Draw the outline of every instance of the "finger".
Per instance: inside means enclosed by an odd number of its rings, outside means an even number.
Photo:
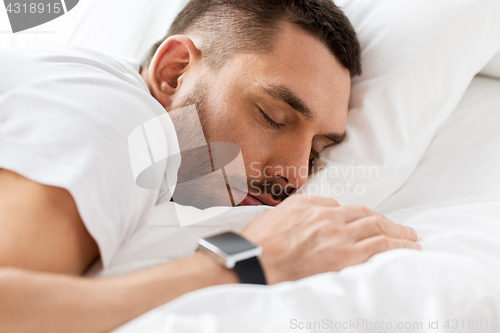
[[[336,213],[340,215],[337,215],[346,222],[344,223],[349,223],[360,219],[372,216],[382,216],[381,214],[374,211],[362,205],[355,205],[351,206],[346,206],[340,207],[336,209]]]
[[[421,250],[422,248],[418,243],[408,240],[404,240],[396,238],[389,237],[384,235],[378,235],[380,236],[371,237],[358,242],[354,246],[358,248],[359,252],[365,261],[367,260],[375,254],[394,249],[404,248],[409,249],[414,249]]]
[[[295,194],[297,195],[293,195],[286,200],[295,200],[299,202],[306,202],[310,204],[323,206],[334,207],[340,207],[340,205],[336,200],[331,198],[325,197],[314,196],[306,194]]]
[[[363,218],[355,221],[347,225],[346,228],[351,235],[353,240],[357,242],[361,240],[379,235],[385,235],[393,238],[406,239],[416,241],[418,237],[416,231],[412,228],[397,224],[393,222],[381,215],[376,215]]]

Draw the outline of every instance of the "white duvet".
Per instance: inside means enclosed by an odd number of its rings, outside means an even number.
[[[396,222],[412,226],[418,231],[423,251],[407,250],[393,250],[375,256],[363,264],[293,282],[268,287],[235,285],[214,287],[190,293],[142,316],[118,329],[116,333],[141,332],[318,332],[323,331],[384,332],[394,330],[409,332],[492,332],[499,331],[500,309],[500,130],[500,81],[478,76],[473,81],[459,106],[438,132],[427,152],[412,176],[404,186],[376,209]],[[239,230],[264,208],[237,208],[217,218],[183,228],[168,224],[169,203],[156,208],[147,227],[140,231],[122,247],[109,269],[98,273],[102,277],[122,273],[175,258],[193,252],[197,237],[227,229]],[[185,215],[187,219],[194,211]]]

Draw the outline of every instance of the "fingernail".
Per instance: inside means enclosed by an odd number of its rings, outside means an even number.
[[[415,243],[414,245],[416,249],[421,250],[422,250],[422,248],[420,244],[419,243]]]
[[[419,238],[418,237],[416,230],[411,227],[406,227],[409,232],[411,235],[415,240]]]

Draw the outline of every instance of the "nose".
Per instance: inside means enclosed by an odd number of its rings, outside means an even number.
[[[299,188],[305,184],[307,180],[309,172],[309,161],[311,148],[308,144],[296,145],[291,144],[289,149],[280,149],[279,157],[275,159],[274,167],[269,171],[273,172],[273,175],[282,185],[295,188]]]

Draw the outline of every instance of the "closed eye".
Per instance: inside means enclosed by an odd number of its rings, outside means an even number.
[[[265,119],[273,128],[277,129],[281,129],[285,127],[285,124],[278,123],[271,119],[263,110],[259,108],[259,110]]]

